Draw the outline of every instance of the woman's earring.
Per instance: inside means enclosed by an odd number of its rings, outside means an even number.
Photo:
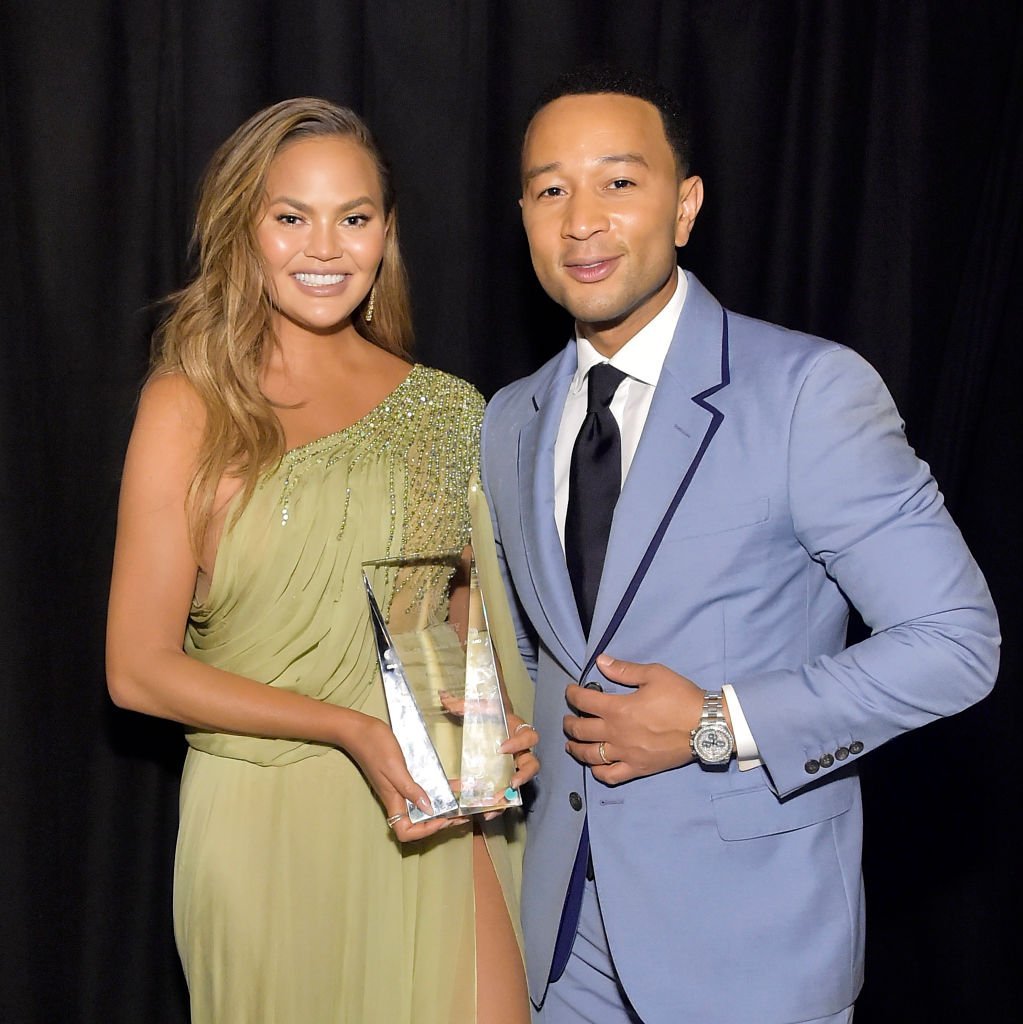
[[[375,283],[371,290],[364,315],[364,319],[366,323],[371,323],[373,319],[375,306]]]

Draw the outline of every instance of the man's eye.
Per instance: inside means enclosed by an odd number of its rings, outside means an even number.
[[[550,186],[538,192],[538,198],[547,197],[551,197],[563,194],[563,190],[557,186]]]
[[[628,188],[633,186],[634,182],[628,179],[615,179],[610,184],[610,188],[617,190]]]

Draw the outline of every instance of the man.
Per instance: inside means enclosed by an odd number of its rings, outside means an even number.
[[[704,184],[689,172],[685,132],[673,101],[654,85],[605,71],[566,77],[540,101],[526,132],[522,157],[522,211],[535,271],[547,293],[576,318],[576,337],[558,357],[494,397],[483,426],[483,470],[505,572],[521,613],[520,644],[535,677],[541,768],[528,826],[523,908],[531,998],[543,1022],[771,1024],[850,1020],[862,973],[861,814],[857,764],[862,756],[897,734],[968,706],[989,692],[997,669],[997,622],[986,587],[924,464],[910,450],[890,397],[873,370],[849,349],[724,311],[695,278],[675,267],[701,207]],[[871,638],[844,650],[848,598],[872,630]]]

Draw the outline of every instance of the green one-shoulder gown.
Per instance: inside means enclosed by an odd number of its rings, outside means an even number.
[[[457,1024],[474,1020],[475,988],[471,834],[464,828],[403,847],[388,829],[381,806],[353,761],[339,748],[299,741],[191,731],[181,790],[174,898],[175,931],[196,1024]],[[228,518],[206,599],[193,605],[185,643],[188,654],[216,667],[387,720],[360,563],[381,557],[462,548],[471,536],[507,690],[518,713],[529,718],[530,684],[519,659],[496,563],[489,514],[475,476],[483,401],[470,384],[418,365],[383,402],[351,427],[288,452],[237,517]],[[517,931],[521,828],[517,810],[486,826],[488,844]],[[374,575],[375,591],[392,623],[423,596],[421,586],[392,569]],[[443,619],[446,599],[440,585],[434,613]]]

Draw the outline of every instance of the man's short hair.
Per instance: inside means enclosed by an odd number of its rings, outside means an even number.
[[[654,80],[629,69],[605,63],[582,65],[560,75],[541,92],[532,106],[527,122],[527,128],[539,111],[548,104],[564,96],[606,94],[618,94],[630,96],[646,101],[655,107],[660,115],[666,139],[674,155],[679,179],[688,176],[691,157],[689,124],[681,106],[671,91]]]

